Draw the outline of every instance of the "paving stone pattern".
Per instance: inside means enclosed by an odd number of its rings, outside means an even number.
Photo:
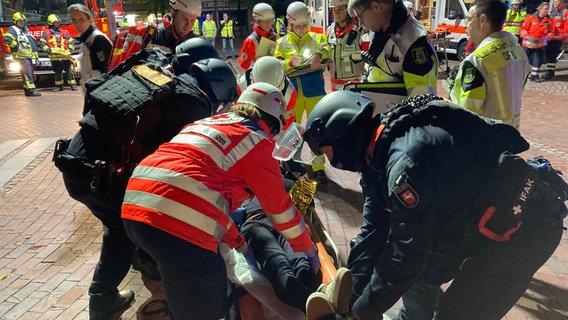
[[[67,90],[54,94],[49,87],[40,90],[44,96],[37,98],[25,98],[21,89],[0,89],[0,319],[88,319],[88,299],[87,290],[100,249],[102,228],[100,222],[81,204],[71,199],[66,192],[60,173],[51,162],[53,142],[60,137],[70,138],[77,131],[83,103],[82,93]],[[532,148],[525,156],[544,155],[558,168],[568,173],[568,103],[568,63],[560,62],[558,76],[551,81],[537,84],[528,82],[523,100],[521,133],[531,142]],[[553,320],[568,319],[568,233],[565,233],[561,243],[554,255],[536,274],[527,292],[505,318],[509,320],[532,319]],[[325,168],[331,183],[319,189],[316,199],[316,210],[340,251],[343,261],[348,256],[348,241],[355,236],[362,221],[361,214],[362,197],[357,174],[336,170],[329,166]],[[139,273],[131,270],[120,287],[135,290],[137,300],[135,306],[126,312],[123,319],[135,319],[135,309],[149,296],[141,282]],[[399,303],[387,313],[392,318],[396,313]],[[304,148],[304,159],[308,158],[308,151]]]

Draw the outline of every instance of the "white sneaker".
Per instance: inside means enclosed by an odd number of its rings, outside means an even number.
[[[317,291],[325,294],[332,302],[335,309],[338,314],[345,314],[349,313],[349,309],[352,292],[352,275],[350,270],[341,266],[337,271],[333,281],[328,284],[321,284]]]
[[[306,304],[306,320],[318,320],[324,317],[332,315],[336,313],[333,305],[329,298],[324,294],[320,292],[313,292],[308,298]]]

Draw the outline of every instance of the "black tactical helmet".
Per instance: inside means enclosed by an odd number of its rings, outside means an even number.
[[[308,118],[303,137],[314,154],[321,154],[319,148],[323,146],[331,146],[333,150],[332,166],[344,170],[359,171],[364,163],[366,149],[370,141],[374,124],[372,120],[374,107],[374,102],[368,98],[358,93],[350,91],[335,91],[324,96],[315,106]]]
[[[216,112],[218,107],[222,104],[234,102],[238,98],[237,89],[237,85],[235,72],[227,64],[221,60],[216,58],[201,60],[191,65],[190,74],[197,79],[199,86],[207,95],[213,107],[213,112]]]
[[[208,40],[201,38],[192,38],[183,42],[176,47],[175,57],[172,63],[172,65],[176,74],[189,73],[190,71],[191,65],[200,60],[211,58],[215,58],[219,59],[220,57],[216,49]]]

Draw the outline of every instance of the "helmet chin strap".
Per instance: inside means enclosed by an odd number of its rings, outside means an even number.
[[[346,170],[354,172],[357,172],[361,170],[363,166],[363,163],[357,159],[356,155],[350,154],[345,151],[340,147],[332,144],[333,152],[333,156],[330,162],[332,166],[342,170]]]

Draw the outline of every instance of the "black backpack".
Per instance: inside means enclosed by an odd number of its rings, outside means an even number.
[[[107,138],[124,147],[125,152],[129,154],[130,160],[137,162],[152,152],[162,143],[167,141],[180,131],[184,125],[211,115],[212,107],[207,97],[199,87],[197,80],[188,74],[175,75],[167,69],[174,57],[158,49],[147,49],[133,55],[110,72],[99,77],[87,81],[85,85],[86,90],[83,117],[79,124],[83,127],[88,126],[97,130]]]
[[[197,80],[188,74],[174,75],[167,69],[174,56],[157,49],[145,49],[131,56],[110,72],[89,80],[84,84],[86,89],[83,116],[79,123],[81,128],[72,140],[66,139],[59,140],[56,145],[53,159],[54,163],[62,173],[86,180],[94,191],[111,194],[118,190],[123,191],[133,169],[143,158],[152,153],[163,143],[169,141],[187,124],[210,116],[212,111],[211,103],[205,94],[199,87]]]
[[[538,215],[535,211],[549,209],[551,215],[558,215],[563,219],[568,212],[564,203],[568,198],[568,186],[561,176],[561,172],[553,168],[549,161],[540,156],[526,160],[516,154],[529,150],[529,144],[515,128],[500,121],[483,117],[434,95],[421,95],[406,100],[388,110],[381,119],[382,131],[377,141],[378,146],[374,149],[380,152],[378,159],[387,159],[388,146],[396,137],[400,137],[412,126],[420,126],[429,124],[442,125],[448,129],[461,128],[457,131],[466,132],[471,143],[483,147],[483,155],[492,163],[492,172],[479,188],[471,211],[477,219],[477,227],[480,234],[494,241],[507,241],[519,229],[523,222]],[[377,168],[382,185],[386,185],[385,163],[381,163]],[[389,204],[388,195],[383,190],[383,197]]]

